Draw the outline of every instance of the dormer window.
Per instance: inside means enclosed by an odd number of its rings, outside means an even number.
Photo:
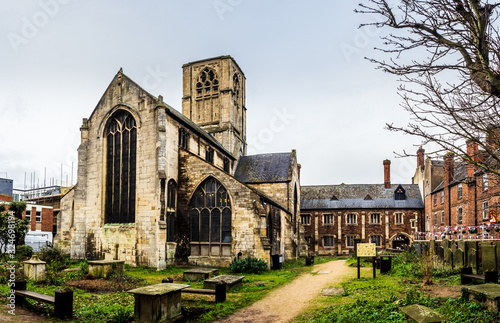
[[[406,196],[404,188],[401,186],[403,185],[399,185],[395,191],[394,196],[395,200],[405,200],[406,198]]]

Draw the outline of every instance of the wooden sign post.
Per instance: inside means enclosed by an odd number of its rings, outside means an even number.
[[[358,243],[357,246],[357,253],[358,275],[358,280],[360,277],[360,258],[363,257],[372,257],[373,271],[373,277],[375,280],[376,276],[376,268],[375,264],[376,254],[376,245],[373,243]]]

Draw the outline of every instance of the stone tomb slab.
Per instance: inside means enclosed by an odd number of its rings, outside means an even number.
[[[99,260],[97,261],[88,261],[89,269],[89,274],[93,275],[96,278],[107,278],[113,273],[123,274],[124,268],[124,262],[126,261],[120,260]]]
[[[211,277],[215,276],[219,274],[219,270],[218,269],[210,268],[195,268],[184,271],[183,276],[183,280],[186,281],[188,280],[197,281],[200,279],[207,279]]]
[[[421,305],[412,305],[406,306],[399,309],[406,315],[406,316],[414,320],[419,323],[430,323],[443,322],[447,319],[440,314],[429,308]]]
[[[475,300],[475,296],[479,294],[484,294],[486,298],[482,303],[491,311],[500,311],[500,285],[496,284],[492,284],[488,283],[489,284],[483,284],[471,286],[463,286],[469,293],[469,300]]]
[[[340,287],[329,287],[331,288],[326,288],[322,290],[321,294],[323,295],[321,296],[339,296],[343,294],[344,292],[344,288]]]
[[[129,290],[128,292],[134,294],[135,301],[134,310],[134,319],[138,322],[169,322],[180,317],[182,315],[181,310],[181,290],[190,286],[183,284],[163,283]]]
[[[245,277],[246,276],[225,275],[221,275],[205,280],[204,283],[204,289],[211,289],[215,290],[215,286],[217,283],[221,283],[221,282],[226,284],[226,290],[228,291],[237,287],[242,286],[242,281]]]

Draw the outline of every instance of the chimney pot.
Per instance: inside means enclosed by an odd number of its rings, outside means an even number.
[[[384,186],[386,189],[390,189],[391,188],[390,173],[390,167],[391,161],[387,159],[383,161],[384,169]]]

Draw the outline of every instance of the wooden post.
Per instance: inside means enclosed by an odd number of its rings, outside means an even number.
[[[23,281],[15,281],[14,291],[15,289],[15,291],[20,290],[18,291],[25,290],[26,290],[26,281],[22,280]],[[15,297],[15,305],[18,306],[23,306],[23,305],[25,298],[21,296],[18,296],[16,292]]]
[[[463,285],[467,284],[471,282],[471,278],[465,277],[464,276],[464,275],[469,274],[469,275],[472,274],[472,268],[470,267],[464,267],[462,268],[461,269],[461,285]]]
[[[357,257],[357,278],[360,279],[360,257]]]
[[[220,282],[215,285],[215,299],[216,303],[220,303],[225,301],[226,299],[226,284],[221,282]]]
[[[54,315],[58,318],[62,319],[67,318],[71,318],[73,314],[73,291],[68,289],[60,289],[55,292]]]
[[[373,276],[374,280],[376,277],[376,257],[372,257],[373,274]]]

